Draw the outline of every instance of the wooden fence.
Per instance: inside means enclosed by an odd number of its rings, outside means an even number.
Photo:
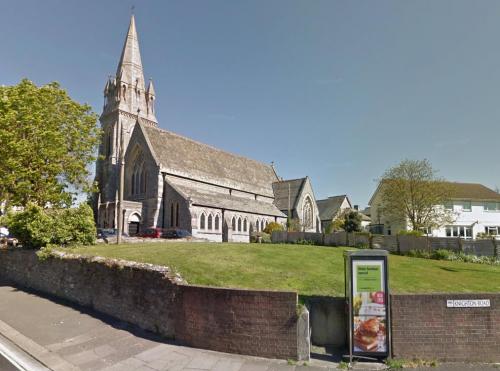
[[[273,232],[272,237],[272,242],[277,243],[294,243],[309,242],[317,245],[332,246],[345,246],[387,250],[393,252],[398,252],[405,253],[411,250],[415,250],[434,251],[440,249],[445,249],[480,256],[500,256],[500,241],[490,240],[466,240],[458,238],[436,237],[422,237],[407,235],[368,235],[365,233],[348,233],[343,231],[330,234],[302,232],[283,232]]]

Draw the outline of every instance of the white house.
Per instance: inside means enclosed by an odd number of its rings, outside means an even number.
[[[449,201],[442,205],[437,205],[437,207],[444,207],[449,210],[453,211],[454,221],[450,224],[434,230],[428,231],[430,236],[441,237],[460,237],[466,239],[471,239],[476,238],[478,234],[484,233],[495,236],[500,240],[500,194],[480,184],[472,183],[454,183],[450,183],[453,190]],[[383,214],[381,207],[381,188],[379,184],[369,203],[371,210],[372,223],[370,228],[373,233],[389,234],[395,234],[402,230],[409,230],[409,225],[403,220],[391,220]]]

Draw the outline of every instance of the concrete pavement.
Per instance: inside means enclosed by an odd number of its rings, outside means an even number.
[[[0,282],[0,334],[47,367],[55,371],[88,370],[169,370],[182,371],[186,370],[255,371],[263,371],[326,370],[337,369],[337,363],[315,360],[308,362],[306,367],[303,363],[292,365],[282,360],[274,360],[222,353],[180,346],[124,323],[77,306],[49,297],[44,297]]]

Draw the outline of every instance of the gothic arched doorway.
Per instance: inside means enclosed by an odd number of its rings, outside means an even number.
[[[131,214],[128,220],[128,230],[129,236],[136,236],[139,231],[140,218],[139,214],[135,213]]]

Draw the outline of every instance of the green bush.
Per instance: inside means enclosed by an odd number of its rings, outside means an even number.
[[[317,244],[315,242],[311,240],[302,239],[298,239],[294,242],[293,242],[294,244],[301,245],[313,245]]]
[[[7,214],[6,223],[10,233],[17,238],[21,245],[32,248],[40,248],[45,246],[50,243],[53,233],[53,219],[40,207],[30,203],[22,212],[11,213]]]
[[[267,233],[263,232],[252,232],[250,236],[250,242],[257,243],[255,242],[259,242],[259,237],[261,238],[261,242],[264,243],[271,243],[271,235]]]
[[[449,260],[452,254],[454,253],[452,251],[444,249],[438,249],[434,251],[433,250],[432,257],[433,259],[440,260]]]
[[[92,209],[86,204],[81,204],[78,208],[56,209],[44,209],[36,205],[30,204],[22,212],[10,213],[7,218],[7,225],[12,235],[18,239],[21,244],[25,247],[38,249],[50,245],[66,246],[73,245],[90,245],[95,243],[96,233]]]
[[[263,232],[267,233],[267,234],[271,235],[273,231],[283,231],[283,226],[280,224],[276,222],[271,222],[264,228]]]
[[[431,258],[431,254],[427,251],[423,250],[410,250],[404,254],[402,254],[411,257],[422,258],[429,259]]]

